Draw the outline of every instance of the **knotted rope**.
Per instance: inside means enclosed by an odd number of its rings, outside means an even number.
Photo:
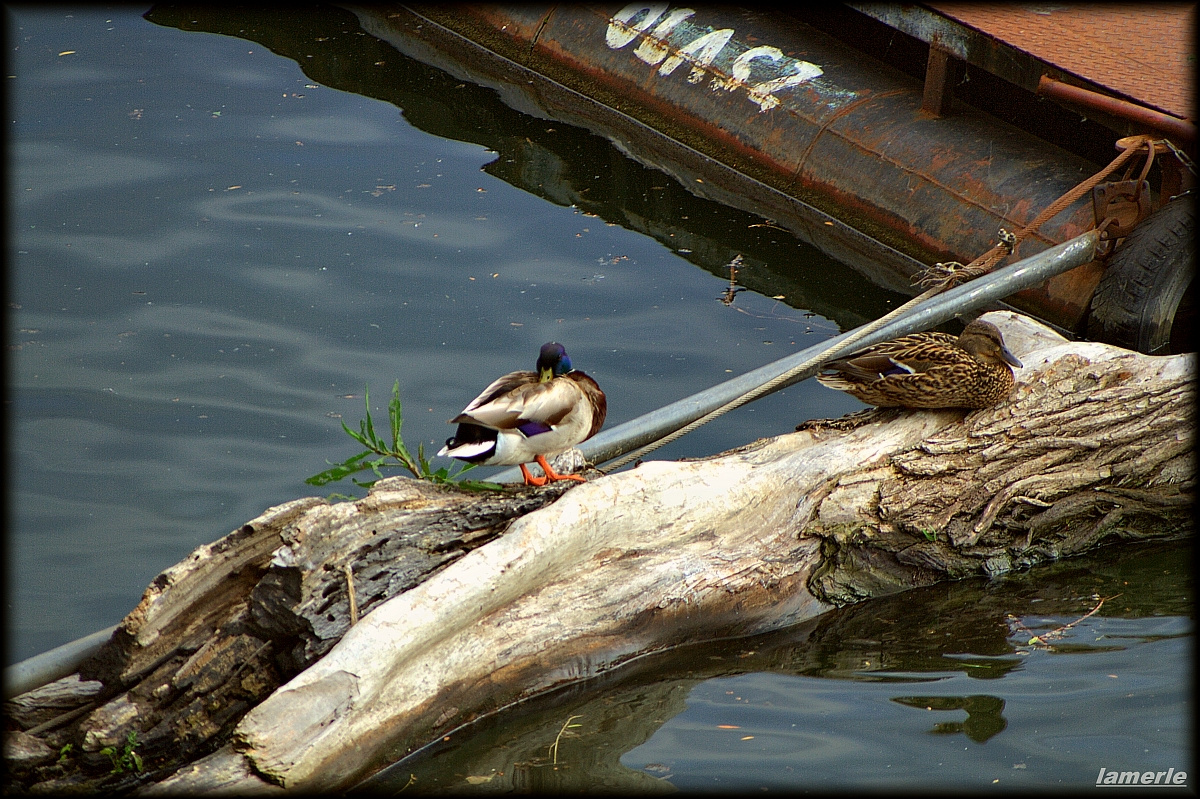
[[[603,473],[609,473],[673,441],[728,412],[769,393],[801,372],[826,363],[852,350],[857,342],[928,299],[954,286],[991,272],[1026,239],[1048,221],[1077,201],[1143,149],[1148,149],[1152,159],[1154,147],[1150,136],[1130,137],[1130,145],[1104,168],[1064,194],[1048,206],[1035,219],[1014,234],[1000,228],[998,244],[965,266],[955,262],[935,264],[914,276],[914,282],[928,287],[926,291],[881,317],[855,331],[845,339],[735,399],[663,437],[600,468]]]

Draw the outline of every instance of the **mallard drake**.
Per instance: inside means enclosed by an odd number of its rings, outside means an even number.
[[[606,396],[595,381],[583,372],[574,369],[562,344],[550,341],[541,348],[535,371],[515,371],[495,380],[449,423],[458,425],[455,435],[447,439],[445,445],[437,454],[481,465],[520,465],[525,484],[538,486],[564,479],[585,481],[580,475],[559,475],[548,464],[546,457],[560,453],[590,438],[602,427],[606,414]],[[535,478],[524,464],[537,461],[545,474],[544,478]]]
[[[823,385],[846,392],[866,403],[882,407],[933,408],[981,408],[995,405],[1007,397],[1014,384],[1012,366],[1021,367],[1021,363],[1007,348],[996,325],[976,319],[966,326],[960,336],[937,332],[911,334],[865,349],[846,358],[830,362],[816,378]]]

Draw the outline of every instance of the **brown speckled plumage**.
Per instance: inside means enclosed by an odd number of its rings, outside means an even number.
[[[825,386],[847,392],[863,402],[881,407],[934,408],[983,408],[997,404],[1007,397],[1015,383],[1011,366],[1022,366],[1004,344],[1000,331],[992,323],[976,320],[968,325],[960,336],[934,332],[912,334],[865,349],[847,358],[829,362],[817,379]]]

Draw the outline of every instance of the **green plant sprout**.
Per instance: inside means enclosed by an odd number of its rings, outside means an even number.
[[[367,449],[305,480],[306,484],[321,486],[370,469],[377,478],[383,478],[381,468],[404,468],[415,477],[437,483],[452,483],[470,490],[503,490],[500,484],[484,481],[463,480],[461,475],[475,466],[469,463],[452,473],[446,466],[433,471],[424,453],[423,444],[418,445],[416,459],[412,456],[401,437],[402,407],[399,395],[399,380],[394,385],[391,399],[388,405],[391,445],[377,436],[371,415],[369,389],[365,390],[366,419],[360,421],[358,433],[350,429],[343,420],[342,426],[346,433]],[[369,489],[376,481],[364,482],[351,478],[356,485]],[[373,454],[381,457],[370,458]]]
[[[141,757],[135,750],[138,743],[136,731],[130,730],[125,741],[120,750],[111,746],[100,749],[100,754],[108,756],[112,763],[111,774],[121,774],[127,771],[141,772],[143,768],[143,762]]]

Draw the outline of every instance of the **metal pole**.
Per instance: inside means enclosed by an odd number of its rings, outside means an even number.
[[[911,312],[863,338],[859,343],[860,349],[906,334],[930,328],[959,314],[1003,298],[1093,260],[1098,237],[1094,230],[962,285],[948,290],[915,307]],[[602,432],[580,445],[579,449],[590,462],[600,464],[664,437],[840,343],[855,331],[849,331],[832,339],[801,351]],[[498,482],[514,482],[521,479],[521,472],[513,466],[486,479]],[[778,386],[776,391],[816,374],[820,367],[815,365]]]
[[[1149,108],[1053,79],[1046,75],[1041,75],[1036,93],[1058,101],[1076,104],[1088,109],[1109,113],[1121,119],[1165,134],[1182,145],[1191,147],[1196,141],[1196,126],[1190,121],[1159,112]]]
[[[959,314],[1004,297],[1093,260],[1098,234],[1091,230],[1085,234],[941,294],[914,308],[911,312],[863,338],[859,344],[864,347],[902,335],[932,327]],[[806,349],[610,429],[581,444],[580,449],[592,463],[603,463],[664,437],[842,342],[855,331],[850,331],[823,343]],[[80,663],[99,649],[111,636],[114,626],[4,668],[3,689],[5,700],[72,673]],[[522,478],[518,468],[509,468],[489,478],[499,482],[512,482]],[[776,387],[776,391],[815,374],[820,368],[817,364]]]
[[[110,638],[115,629],[115,625],[6,667],[3,676],[3,697],[5,701],[73,673],[82,662],[101,648]]]

